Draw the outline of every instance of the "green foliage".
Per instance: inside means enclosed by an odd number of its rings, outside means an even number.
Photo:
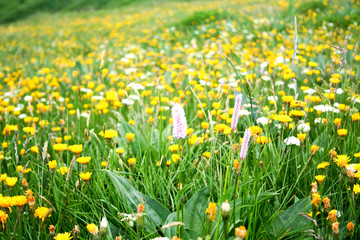
[[[301,14],[305,14],[309,11],[321,12],[325,12],[327,9],[328,8],[324,5],[324,1],[319,0],[315,0],[313,1],[308,1],[303,3],[302,2],[298,8],[297,6],[297,13]]]

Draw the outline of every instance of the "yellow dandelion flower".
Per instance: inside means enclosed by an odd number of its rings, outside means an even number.
[[[42,220],[43,221],[44,221],[46,217],[50,217],[51,216],[50,211],[50,209],[46,207],[38,207],[35,211],[35,212],[34,216]]]
[[[18,179],[17,177],[7,177],[5,181],[4,181],[6,185],[10,186],[8,187],[13,187],[16,183]]]
[[[348,162],[351,161],[350,157],[349,157],[346,155],[338,155],[336,159],[334,160],[340,168],[341,167],[346,167],[348,166]]]
[[[86,226],[86,227],[89,232],[93,235],[97,235],[99,230],[97,225],[96,225],[93,223],[89,224]]]
[[[210,202],[208,206],[208,207],[205,212],[208,216],[208,219],[213,222],[215,221],[216,213],[217,206],[216,203],[212,202]]]
[[[79,175],[82,180],[87,181],[89,180],[92,174],[93,173],[87,172],[83,173],[80,173]]]
[[[324,169],[331,164],[328,162],[321,162],[323,163],[319,163],[317,167],[317,169]]]
[[[72,239],[71,234],[72,233],[68,233],[68,232],[66,233],[58,233],[54,238],[54,240],[68,240]]]
[[[322,183],[326,177],[327,176],[322,175],[319,175],[315,176],[315,179],[320,183]]]
[[[359,184],[355,184],[353,187],[353,191],[356,195],[357,194],[360,192],[360,185]]]
[[[88,164],[91,159],[91,157],[80,157],[76,159],[77,162],[84,165]]]

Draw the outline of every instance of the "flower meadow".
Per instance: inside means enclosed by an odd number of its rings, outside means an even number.
[[[0,239],[51,239],[58,240],[81,239],[185,239],[359,239],[360,228],[360,53],[358,44],[360,33],[360,3],[356,0],[272,1],[229,0],[225,1],[185,1],[137,2],[120,8],[74,12],[40,13],[19,21],[0,25],[0,190]]]

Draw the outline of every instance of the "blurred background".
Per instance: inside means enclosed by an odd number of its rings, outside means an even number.
[[[73,11],[82,11],[104,9],[115,8],[119,8],[130,5],[135,4],[141,4],[145,2],[148,4],[155,5],[166,1],[164,0],[158,0],[154,1],[148,0],[0,0],[0,23],[7,23],[22,19],[31,15],[35,13],[42,12],[48,12]],[[166,2],[172,1],[176,1],[174,0],[169,0]]]

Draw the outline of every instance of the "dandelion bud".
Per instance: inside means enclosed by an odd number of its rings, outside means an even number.
[[[80,233],[79,225],[75,225],[73,232],[74,239],[77,239],[78,238],[78,234]]]
[[[181,139],[186,137],[187,133],[187,126],[185,113],[183,107],[179,104],[174,104],[172,108],[173,128],[173,137],[176,138]]]
[[[248,129],[246,129],[244,135],[243,142],[241,146],[240,155],[241,160],[244,160],[247,154],[249,144],[251,136],[251,131]]]
[[[28,183],[26,179],[24,178],[22,181],[22,186],[23,184],[24,188],[28,188]]]
[[[144,209],[144,205],[143,204],[139,204],[137,208],[136,221],[138,229],[141,229],[142,228],[144,224],[143,213]]]
[[[350,186],[351,191],[352,190],[355,182],[354,176],[355,178],[355,174],[353,169],[349,169],[347,172],[348,182]]]
[[[324,206],[323,209],[325,213],[328,213],[331,207],[330,200],[328,197],[325,197],[322,202],[323,202]]]
[[[118,236],[114,239],[117,240],[122,240],[122,237],[120,236]]]
[[[221,210],[222,208],[221,215],[223,219],[227,219],[230,215],[231,208],[230,205],[226,199],[226,201],[222,203]]]
[[[103,217],[101,222],[100,225],[100,236],[105,236],[107,232],[108,225],[108,221],[107,221],[106,217]]]
[[[54,225],[50,225],[49,228],[49,232],[51,237],[53,238],[55,235],[55,226]]]
[[[237,128],[239,116],[239,112],[241,107],[242,95],[243,94],[238,94],[235,99],[235,102],[233,111],[231,127],[232,130],[236,130]]]
[[[347,236],[350,237],[353,235],[354,226],[353,222],[349,222],[347,225],[347,231],[348,229],[347,234]]]
[[[33,195],[29,195],[31,196],[28,196],[28,202],[30,209],[34,209],[35,205],[36,205],[35,202],[35,197]]]
[[[317,193],[318,191],[318,189],[317,182],[315,181],[311,183],[312,186],[311,193]]]
[[[333,232],[333,238],[334,240],[338,240],[340,239],[339,232],[339,222],[335,222],[331,225]]]
[[[137,210],[138,214],[142,214],[144,210],[144,205],[143,204],[139,204],[137,208]]]
[[[245,226],[241,226],[235,229],[235,234],[236,238],[234,239],[241,240],[242,240],[246,238],[247,232],[246,228]]]

